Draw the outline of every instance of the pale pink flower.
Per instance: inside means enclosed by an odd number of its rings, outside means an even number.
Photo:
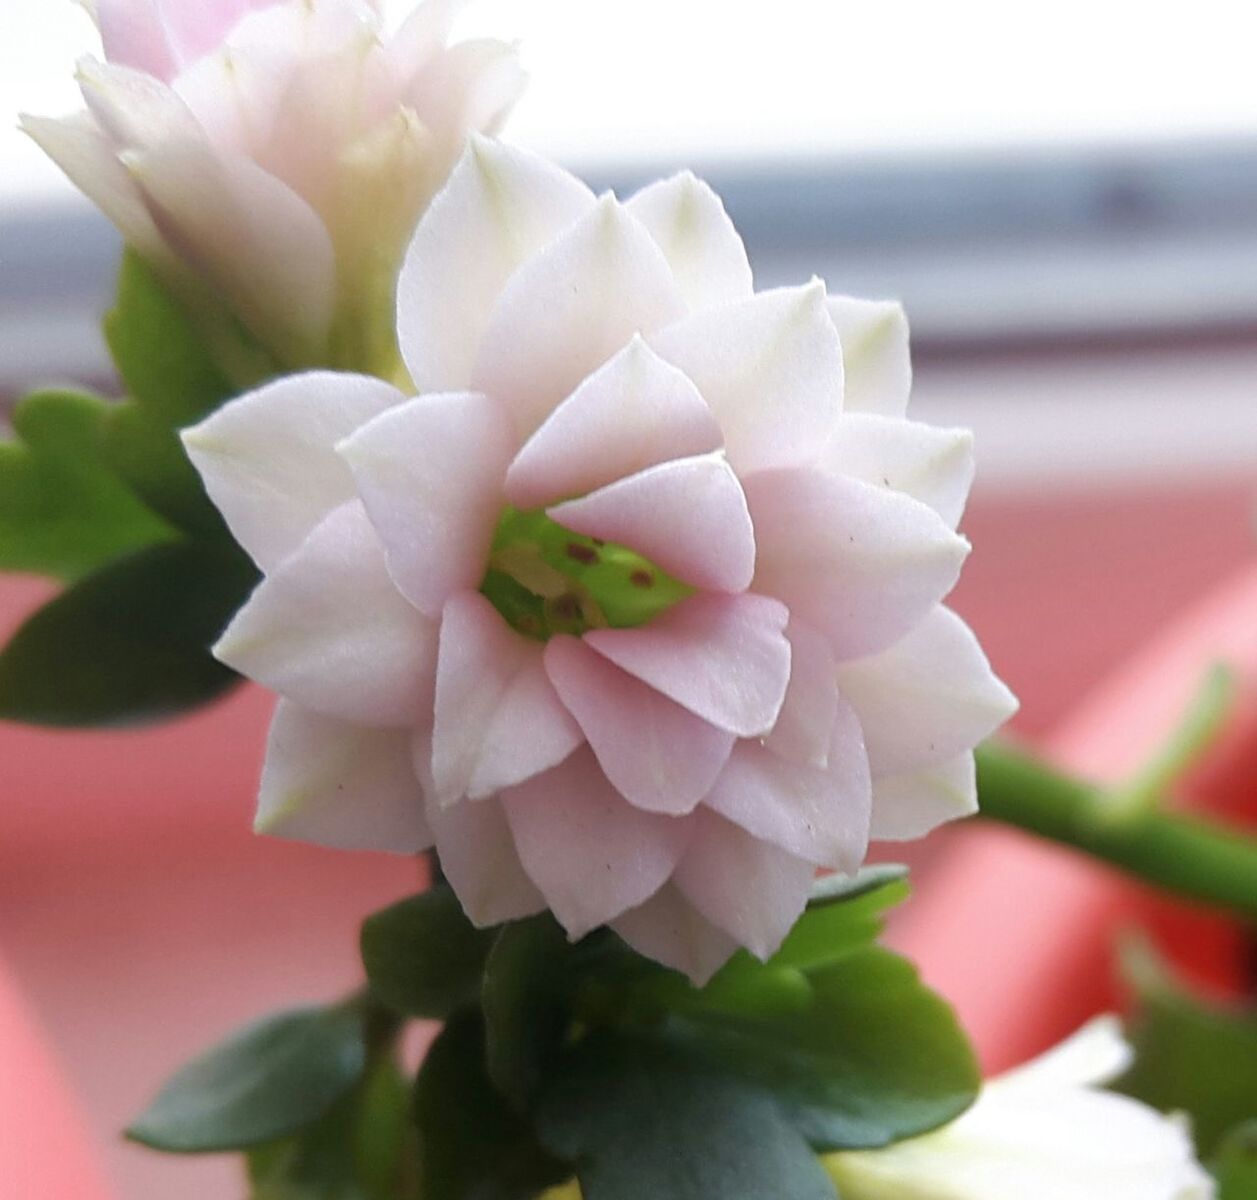
[[[496,131],[520,92],[523,78],[512,47],[487,39],[446,46],[449,27],[460,0],[426,0],[394,35],[385,36],[376,3],[366,0],[96,0],[95,9],[107,61],[83,60],[78,73],[88,110],[67,118],[24,117],[23,126],[210,328],[217,348],[233,369],[232,319],[240,321],[278,367],[347,366],[389,376],[397,370],[394,309],[397,268],[416,221],[462,152],[469,131]]]
[[[286,379],[237,400],[185,435],[185,445],[228,523],[267,576],[216,648],[223,661],[281,694],[262,784],[258,828],[333,845],[416,851],[435,841],[445,872],[473,921],[488,925],[550,908],[573,938],[608,923],[640,951],[704,979],[740,945],[766,957],[800,914],[817,868],[854,872],[873,838],[911,838],[975,808],[972,748],[1015,708],[965,624],[938,603],[954,584],[969,546],[955,531],[972,473],[970,435],[905,420],[910,379],[906,325],[898,306],[829,296],[820,282],[755,294],[743,246],[715,194],[688,173],[654,185],[622,204],[529,154],[477,138],[419,225],[400,280],[398,335],[418,400],[374,379],[318,372]]]

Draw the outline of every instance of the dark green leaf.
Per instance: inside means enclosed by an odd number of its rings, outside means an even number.
[[[826,1200],[835,1200],[834,1188],[816,1157],[768,1095],[715,1068],[675,1055],[669,1048],[650,1041],[595,1034],[568,1054],[543,1094],[536,1114],[539,1135],[553,1153],[574,1163],[585,1200]]]
[[[1232,1131],[1223,1139],[1215,1159],[1214,1172],[1218,1180],[1220,1190],[1218,1200],[1253,1200],[1257,1195],[1257,1120],[1253,1120]]]
[[[235,546],[176,542],[159,544],[122,559],[81,580],[27,620],[0,655],[0,718],[43,724],[81,726],[113,725],[161,717],[208,702],[231,685],[236,677],[207,652],[256,579],[255,569]]]
[[[75,392],[50,391],[31,394],[13,412],[14,441],[0,442],[0,570],[47,574],[71,582],[119,556],[175,536],[175,530],[142,503],[105,460],[102,448],[102,427],[110,416],[111,406],[99,398]]]
[[[845,956],[872,943],[882,931],[884,911],[904,900],[909,893],[909,886],[902,869],[896,868],[891,872],[880,872],[851,881],[821,880],[807,909],[772,960],[773,965],[811,971],[836,963]]]
[[[571,1177],[570,1167],[556,1161],[539,1146],[529,1124],[513,1110],[487,1077],[485,1031],[482,1016],[471,1008],[453,1016],[430,1048],[419,1073],[415,1094],[415,1111],[419,1129],[422,1197],[426,1200],[526,1200]]]
[[[361,952],[373,996],[399,1013],[442,1020],[455,1010],[478,997],[486,959],[497,932],[476,929],[465,915],[459,902],[449,886],[440,885],[400,902],[368,918],[361,929]]]
[[[316,1122],[359,1084],[364,1072],[366,1053],[363,1015],[355,1005],[332,1008],[308,1008],[277,1015],[254,1024],[183,1068],[162,1090],[152,1104],[127,1131],[127,1136],[152,1148],[175,1153],[198,1153],[244,1149],[287,1137]]]
[[[1165,1112],[1180,1111],[1189,1114],[1201,1156],[1210,1157],[1224,1133],[1257,1114],[1257,1010],[1210,1006],[1195,998],[1177,981],[1146,944],[1131,946],[1124,958],[1127,974],[1135,989],[1138,1005],[1129,1033],[1136,1057],[1132,1068],[1114,1087]]]

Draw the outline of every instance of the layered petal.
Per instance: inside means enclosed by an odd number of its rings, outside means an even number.
[[[629,803],[648,811],[679,815],[689,812],[706,796],[728,759],[734,740],[733,735],[714,727],[608,661],[575,637],[552,638],[545,651],[546,669],[562,701],[575,718],[608,779]]]
[[[398,291],[399,338],[406,365],[419,392],[442,391],[468,387],[494,304],[516,268],[574,222],[595,203],[592,193],[571,175],[535,155],[475,136],[442,191],[434,200],[418,227],[402,268]]]
[[[940,765],[983,740],[1015,712],[1018,703],[1004,684],[995,676],[972,631],[960,618],[944,607],[936,607],[902,639],[878,655],[841,664],[838,674],[840,688],[859,714],[865,730],[869,755],[875,776],[901,774]]]
[[[974,474],[973,435],[969,430],[942,428],[876,414],[844,413],[839,419],[821,462],[831,471],[899,491],[932,507],[953,530],[962,516]]]
[[[279,0],[95,0],[94,7],[105,51],[110,61],[145,71],[160,79],[169,80],[186,64],[216,47],[245,12],[275,4]]]
[[[583,740],[580,729],[558,697],[546,673],[541,646],[513,632],[487,600],[477,592],[463,592],[448,600],[442,616],[436,686],[432,771],[435,798],[442,805],[454,804],[467,795],[474,801],[553,767],[567,757]]]
[[[609,195],[513,274],[503,290],[489,319],[473,375],[473,387],[499,398],[512,414],[521,439],[531,435],[576,386],[639,333],[651,333],[679,317],[685,308],[668,264],[649,233]]]
[[[686,170],[668,179],[651,184],[635,194],[624,207],[646,227],[666,257],[683,296],[691,310],[749,299],[753,292],[752,274],[745,248],[719,197],[708,185]]]
[[[369,513],[385,545],[390,571],[400,590],[423,612],[438,614],[451,594],[479,586],[485,571],[494,529],[501,513],[501,485],[515,446],[507,416],[500,405],[487,396],[471,393],[427,395],[400,405],[367,424],[337,447],[350,468]]]
[[[666,461],[713,452],[723,445],[720,428],[698,390],[684,374],[654,353],[638,335],[579,385],[527,441],[511,465],[506,479],[506,500],[525,510],[587,493]]]
[[[359,501],[335,509],[283,563],[265,578],[214,647],[215,656],[232,668],[301,705],[331,717],[364,725],[409,728],[431,711],[436,667],[437,625],[402,598],[387,573],[383,548]]]
[[[281,699],[270,730],[256,818],[256,831],[340,849],[373,850],[412,854],[430,846],[432,839],[424,814],[422,793],[411,763],[410,734],[406,731],[375,729],[331,719]]]
[[[743,490],[728,463],[719,455],[707,455],[664,462],[589,494],[546,510],[551,519],[580,534],[625,545],[692,587],[730,593],[746,590],[754,575],[755,537]]]
[[[790,761],[818,768],[825,768],[829,762],[830,745],[840,703],[834,654],[826,638],[793,615],[785,632],[791,646],[791,669],[789,683],[779,716],[764,744],[776,754]]]
[[[790,673],[790,646],[783,633],[789,613],[783,605],[764,596],[700,594],[671,607],[647,625],[629,629],[598,629],[585,634],[585,642],[613,663],[713,725],[741,737],[759,737],[771,731],[782,705]]]
[[[281,379],[228,403],[182,435],[185,448],[232,533],[263,570],[271,570],[298,546],[331,510],[356,497],[352,475],[334,447],[357,428],[404,398],[396,389],[376,379],[325,372],[311,372]]]
[[[944,823],[973,815],[978,811],[975,762],[973,753],[967,751],[936,766],[902,774],[880,776],[873,781],[873,805],[871,836],[874,840],[906,841],[922,837]]]
[[[827,303],[829,315],[840,336],[846,373],[844,411],[876,413],[899,418],[906,412],[912,381],[908,324],[902,307],[896,302],[867,300],[844,296],[829,296]]]
[[[626,912],[612,922],[612,927],[627,943],[641,954],[686,974],[697,988],[703,986],[739,947],[737,941],[708,920],[671,884],[666,884],[643,904]]]
[[[690,841],[691,824],[700,814],[677,818],[645,812],[625,802],[604,775],[590,749],[576,752],[558,767],[504,792],[501,798],[522,864],[573,941],[644,902],[668,880]]]
[[[813,469],[762,472],[744,482],[757,540],[757,567],[753,588],[784,600],[794,614],[826,634],[840,660],[874,653],[893,644],[915,625],[954,587],[969,544],[947,527],[935,512],[912,498],[875,485]]]
[[[843,359],[838,336],[826,313],[824,286],[818,281],[806,286],[763,292],[741,302],[700,310],[648,339],[661,356],[685,372],[711,407],[723,431],[729,460],[742,478],[755,471],[813,461],[826,441],[843,402]]]

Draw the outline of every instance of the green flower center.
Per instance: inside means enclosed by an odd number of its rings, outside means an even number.
[[[488,570],[480,589],[513,629],[542,642],[557,634],[580,635],[591,629],[632,627],[643,624],[696,591],[627,547],[573,533],[538,510],[506,509],[495,532]]]

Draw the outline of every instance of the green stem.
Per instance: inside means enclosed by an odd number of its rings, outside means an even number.
[[[1121,868],[1147,882],[1197,901],[1226,908],[1257,923],[1257,839],[1241,830],[1165,809],[1159,802],[1123,813],[1108,791],[1065,775],[1030,755],[1001,742],[991,742],[977,750],[980,807],[985,816],[1075,848]]]

